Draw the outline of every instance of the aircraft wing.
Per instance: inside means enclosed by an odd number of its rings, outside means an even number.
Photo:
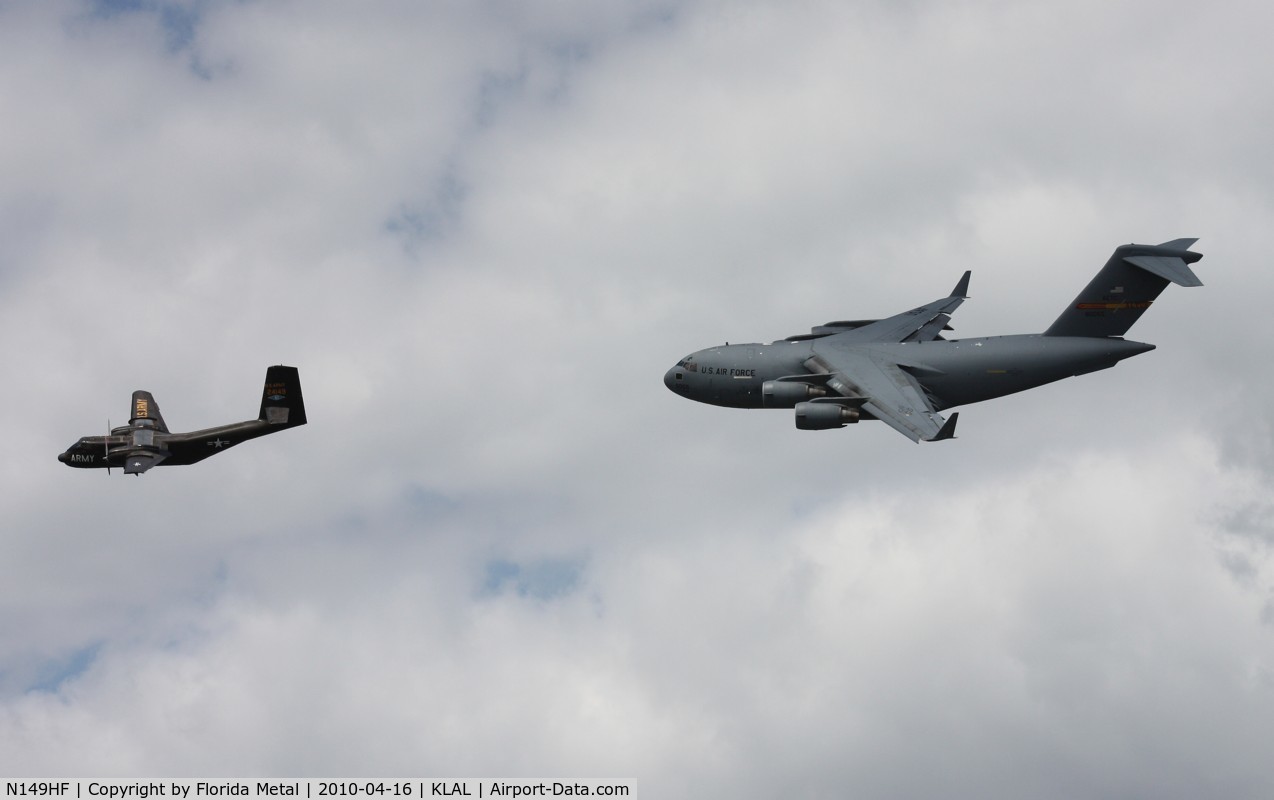
[[[950,296],[888,318],[882,319],[837,335],[841,340],[859,343],[872,342],[920,342],[933,340],[942,332],[951,315],[967,297],[971,271],[966,271]]]
[[[918,381],[894,362],[853,347],[837,336],[828,340],[816,341],[814,345],[815,356],[805,363],[812,371],[832,374],[825,385],[846,397],[868,398],[861,408],[909,438],[914,442],[953,439],[958,413],[946,420],[936,412]]]
[[[160,432],[167,433],[168,431],[157,403],[151,392],[139,390],[132,393],[132,410],[130,416],[130,424],[134,424],[141,420],[149,420],[152,428]]]
[[[124,470],[125,474],[141,474],[165,460],[168,457],[166,453],[141,452],[129,454],[124,460]]]

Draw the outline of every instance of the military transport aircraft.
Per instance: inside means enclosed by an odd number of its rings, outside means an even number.
[[[150,391],[135,391],[132,396],[131,415],[128,426],[113,428],[108,436],[90,436],[82,438],[58,457],[61,462],[76,468],[102,468],[123,467],[125,474],[140,474],[157,465],[183,465],[195,463],[244,441],[307,423],[297,368],[279,365],[268,367],[258,419],[214,427],[189,433],[170,433]]]
[[[967,298],[970,272],[965,272],[950,296],[886,319],[831,322],[771,344],[737,344],[708,348],[687,356],[666,373],[664,382],[672,391],[699,402],[734,408],[794,408],[796,428],[810,430],[839,428],[862,419],[879,419],[914,441],[953,439],[958,412],[945,419],[938,412],[951,407],[995,398],[1066,378],[1114,366],[1118,361],[1154,349],[1152,345],[1121,338],[1170,282],[1187,287],[1203,285],[1188,265],[1203,258],[1188,248],[1198,239],[1184,238],[1157,245],[1122,245],[1074,301],[1044,333],[950,340],[941,337],[954,310]]]

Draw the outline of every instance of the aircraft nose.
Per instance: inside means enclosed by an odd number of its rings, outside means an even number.
[[[688,395],[690,389],[685,380],[686,373],[684,368],[680,363],[666,372],[664,378],[665,386],[672,391],[681,395]]]
[[[66,452],[64,452],[60,454],[59,453],[58,458],[59,462],[63,463],[67,463],[69,459],[69,454]]]

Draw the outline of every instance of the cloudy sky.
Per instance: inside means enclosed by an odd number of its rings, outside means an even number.
[[[1269,797],[1274,791],[1274,430],[1269,321],[1274,108],[1269,3],[843,2],[740,0],[449,2],[0,0],[0,360],[9,412],[0,509],[0,773],[55,777],[469,777],[625,781],[654,797]],[[956,336],[1042,331],[1120,244],[1199,236],[1201,289],[1169,288],[1129,335],[1159,348],[1113,369],[962,410],[958,441],[916,446],[880,423],[815,433],[795,431],[790,412],[721,410],[684,401],[664,388],[661,374],[685,353],[725,341],[771,341],[832,319],[885,316],[944,295],[971,268],[972,297],[955,316]],[[55,457],[76,439],[126,420],[131,390],[152,390],[175,431],[254,417],[266,365],[299,366],[311,424],[192,467],[155,470],[140,479],[65,468]]]

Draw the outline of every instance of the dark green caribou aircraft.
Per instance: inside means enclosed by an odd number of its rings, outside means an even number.
[[[950,296],[886,319],[831,322],[771,344],[730,344],[698,351],[681,360],[664,375],[667,388],[690,399],[714,405],[738,408],[794,408],[796,428],[807,430],[840,428],[863,419],[879,419],[914,441],[953,439],[958,413],[945,420],[938,411],[995,398],[1066,378],[1111,367],[1121,360],[1154,349],[1154,345],[1124,340],[1123,336],[1170,282],[1187,287],[1203,285],[1189,266],[1203,257],[1188,248],[1198,240],[1186,237],[1159,245],[1121,245],[1075,300],[1044,333],[949,340],[941,337],[953,312],[967,297],[970,273],[966,271]]]
[[[134,391],[129,425],[112,429],[109,435],[83,437],[58,457],[61,462],[76,468],[101,468],[122,467],[126,474],[140,474],[157,465],[183,465],[195,463],[225,450],[243,441],[302,425],[307,422],[297,368],[279,365],[268,367],[258,419],[214,427],[188,433],[173,433],[168,430],[156,402],[149,391]]]

